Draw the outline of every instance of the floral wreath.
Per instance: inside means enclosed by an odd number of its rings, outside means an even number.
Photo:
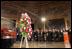
[[[21,25],[20,30],[21,34],[25,37],[25,36],[29,38],[27,39],[30,39],[32,35],[32,31],[31,24],[31,20],[27,13],[26,13],[21,16],[23,17],[20,17],[20,27]]]

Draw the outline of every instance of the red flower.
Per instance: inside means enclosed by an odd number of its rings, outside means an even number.
[[[32,29],[31,30],[32,32]]]
[[[31,31],[27,32],[30,33],[30,32]]]
[[[21,28],[22,30],[24,29],[22,28]]]
[[[29,30],[31,28],[29,25]]]
[[[28,30],[28,28],[25,29]]]
[[[29,27],[30,25],[31,24],[26,25]]]
[[[28,20],[29,22],[31,21],[29,20]]]
[[[30,39],[30,38],[31,37],[27,38]]]
[[[22,31],[23,33],[23,30]]]
[[[29,26],[28,24],[27,27]]]
[[[26,32],[28,32],[28,28],[26,28]]]
[[[24,16],[23,16],[24,18],[26,17]]]
[[[30,23],[29,25],[31,25]]]
[[[32,35],[31,33],[30,36]]]
[[[24,23],[24,20],[23,21]]]
[[[25,23],[24,23],[25,25],[27,24]]]
[[[27,33],[27,30],[26,31]]]
[[[23,32],[23,29],[21,29],[21,32]]]
[[[28,20],[30,19],[28,18],[27,18]]]
[[[27,17],[24,17],[24,21],[26,18]]]
[[[22,17],[19,18],[22,19]]]
[[[30,18],[28,18],[29,23],[30,22]]]

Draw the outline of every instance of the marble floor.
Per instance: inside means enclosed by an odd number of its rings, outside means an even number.
[[[30,41],[28,42],[29,44],[29,48],[64,48],[64,42],[34,42]],[[16,42],[11,48],[20,48],[20,42]],[[23,41],[22,46],[22,48],[25,48],[25,45]]]

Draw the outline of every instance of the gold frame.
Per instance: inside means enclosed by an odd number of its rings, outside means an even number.
[[[18,19],[16,18],[12,18],[6,17],[9,19],[16,20],[16,26],[18,23]]]
[[[65,29],[69,28],[68,27],[67,21],[67,17],[65,16],[60,16],[62,17],[55,18],[47,19],[47,21],[50,20],[57,19],[64,18],[65,24]]]

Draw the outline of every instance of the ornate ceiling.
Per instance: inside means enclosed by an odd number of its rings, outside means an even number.
[[[11,17],[16,18],[18,18],[19,19],[21,15],[21,13],[27,12],[32,19],[34,23],[37,21],[37,25],[40,21],[39,22],[40,18],[44,16],[45,17],[48,19],[55,19],[53,18],[57,19],[55,18],[61,18],[62,16],[66,16],[70,17],[71,13],[71,2],[69,1],[2,1],[1,4],[1,16]],[[40,24],[39,23],[39,25],[40,25]]]
[[[38,16],[42,16],[43,13],[43,16],[49,14],[49,15],[54,14],[56,14],[57,11],[58,14],[62,12],[64,13],[64,11],[69,10],[67,9],[71,10],[69,9],[71,5],[69,4],[72,4],[68,1],[58,1],[60,2],[56,1],[4,1],[2,2],[1,3],[1,7],[2,9],[6,9],[8,11],[11,11],[11,14],[14,13],[12,14],[22,13],[20,12],[25,12],[25,11],[30,13],[35,16],[35,14],[38,18]],[[10,13],[10,12],[9,12],[9,13]]]

